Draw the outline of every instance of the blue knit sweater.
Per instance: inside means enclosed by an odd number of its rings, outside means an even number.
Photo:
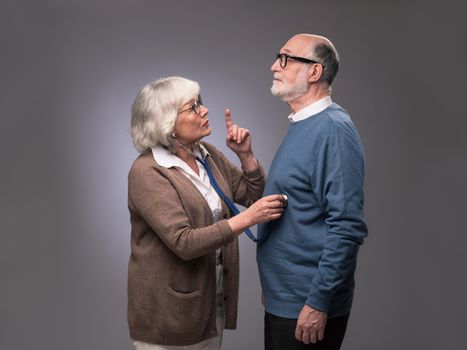
[[[292,123],[284,140],[277,152],[270,169],[264,195],[280,193],[288,195],[288,206],[280,219],[260,225],[258,229],[259,238],[268,235],[266,240],[257,247],[257,259],[267,312],[277,316],[296,319],[305,304],[328,313],[328,317],[340,316],[350,311],[354,288],[354,278],[358,249],[367,233],[367,228],[363,218],[364,155],[361,140],[347,112],[334,103],[323,111],[306,119]]]

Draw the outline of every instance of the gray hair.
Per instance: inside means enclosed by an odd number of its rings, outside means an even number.
[[[179,108],[191,99],[198,97],[200,88],[198,83],[185,78],[173,76],[173,77],[162,78],[147,84],[139,91],[131,107],[131,135],[134,146],[139,152],[143,152],[152,147],[160,145],[170,147],[170,135],[173,131]]]
[[[319,62],[323,65],[323,72],[320,80],[326,82],[328,86],[331,86],[338,72],[339,68],[339,58],[338,54],[336,50],[332,44],[324,43],[319,43],[312,48],[312,55],[313,59]]]

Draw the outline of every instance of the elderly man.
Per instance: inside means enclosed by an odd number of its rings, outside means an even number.
[[[307,34],[300,34],[292,37],[281,49],[271,68],[274,76],[271,92],[291,107],[289,130],[277,152],[271,166],[264,194],[283,193],[288,197],[288,206],[280,219],[261,225],[258,232],[260,242],[257,251],[257,259],[263,291],[263,301],[265,308],[265,346],[266,350],[311,349],[339,349],[343,340],[352,303],[358,249],[368,232],[363,217],[364,154],[360,138],[347,112],[331,100],[331,86],[339,68],[338,55],[332,43],[324,37]]]

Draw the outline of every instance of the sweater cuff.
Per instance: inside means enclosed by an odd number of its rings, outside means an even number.
[[[322,291],[318,285],[314,282],[312,282],[312,287],[310,291],[306,300],[306,304],[315,309],[322,312],[328,313],[330,306],[331,295],[327,292]]]
[[[228,220],[222,220],[217,222],[216,223],[216,224],[218,227],[223,239],[225,245],[231,242],[235,237],[235,235],[232,230],[230,226],[227,221]]]

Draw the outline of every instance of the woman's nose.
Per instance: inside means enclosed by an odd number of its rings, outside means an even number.
[[[209,110],[206,106],[202,105],[201,107],[201,111],[200,116],[203,118],[207,116],[209,111]]]

